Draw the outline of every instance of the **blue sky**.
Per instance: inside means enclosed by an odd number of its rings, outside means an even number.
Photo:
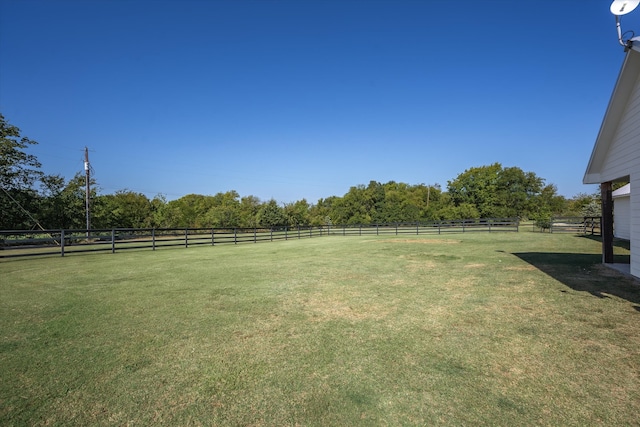
[[[44,172],[70,177],[83,170],[83,149],[88,146],[91,163],[102,194],[126,189],[152,196],[163,194],[170,200],[192,193],[210,195],[229,190],[286,203],[306,198],[310,203],[333,195],[342,196],[354,185],[391,181],[445,185],[466,169],[498,162],[537,173],[566,197],[598,189],[582,184],[582,178],[624,56],[607,0],[501,0],[293,1],[119,0],[65,1],[0,0],[0,112],[38,145],[29,150],[42,162]],[[623,30],[640,30],[640,9],[622,18]]]

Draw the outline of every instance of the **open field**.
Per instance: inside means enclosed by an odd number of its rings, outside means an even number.
[[[323,425],[637,425],[640,412],[640,284],[600,266],[600,241],[571,235],[522,232],[433,236],[337,236],[269,243],[173,249],[0,261],[0,425]],[[616,248],[617,258],[628,257],[628,249]]]

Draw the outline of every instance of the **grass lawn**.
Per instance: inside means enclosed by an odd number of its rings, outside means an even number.
[[[268,243],[137,251],[0,261],[0,425],[302,425],[306,426],[387,425],[638,425],[640,410],[640,284],[600,266],[600,241],[568,235],[522,232],[452,234],[444,236],[336,236]],[[628,249],[616,248],[617,257],[628,257]]]

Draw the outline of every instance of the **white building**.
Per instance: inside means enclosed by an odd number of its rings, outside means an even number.
[[[626,185],[612,192],[614,220],[614,237],[627,240],[630,240],[631,230],[631,215],[630,192],[630,184],[626,184]]]
[[[627,52],[592,152],[583,180],[584,184],[600,184],[603,203],[603,263],[613,263],[613,238],[614,232],[612,182],[630,182],[629,203],[629,228],[628,233],[631,250],[630,274],[640,278],[640,45],[632,46]]]

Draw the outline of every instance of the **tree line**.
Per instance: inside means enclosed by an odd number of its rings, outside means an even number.
[[[392,181],[382,183],[375,181],[351,187],[345,195],[325,197],[313,204],[304,199],[291,203],[280,204],[275,200],[262,201],[254,196],[242,196],[233,190],[210,195],[190,194],[169,202],[162,194],[150,199],[144,194],[126,189],[110,194],[100,194],[98,183],[90,182],[91,228],[165,228],[188,227],[218,228],[239,227],[246,228],[309,225],[345,225],[399,223],[478,218],[517,217],[525,219],[543,219],[552,215],[587,216],[599,214],[598,195],[579,194],[571,199],[558,195],[556,187],[532,172],[526,172],[517,167],[504,167],[499,163],[466,169],[443,188],[438,184],[410,184]],[[26,151],[37,142],[21,135],[20,129],[8,123],[0,113],[0,206],[0,229],[82,229],[86,228],[85,193],[85,178],[80,172],[68,181],[59,175],[45,175],[37,158]]]

